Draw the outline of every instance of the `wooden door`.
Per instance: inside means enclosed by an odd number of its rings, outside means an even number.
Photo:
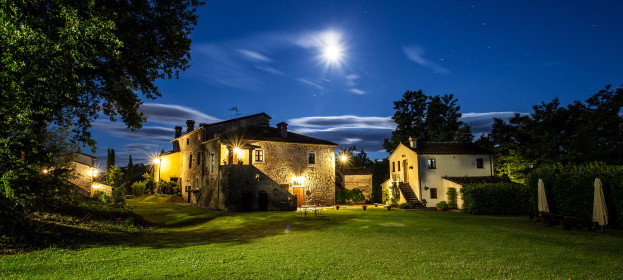
[[[406,159],[404,160],[403,161],[403,167],[404,177],[403,175],[404,180],[403,181],[407,183],[409,182],[408,179],[409,181],[408,174],[408,160]]]
[[[302,206],[304,202],[304,188],[300,187],[293,187],[293,195],[297,196],[297,208]]]

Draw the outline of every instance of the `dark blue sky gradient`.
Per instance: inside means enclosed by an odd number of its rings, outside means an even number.
[[[530,112],[533,105],[559,97],[562,104],[585,99],[609,83],[618,88],[623,82],[623,1],[443,1],[329,1],[208,1],[199,11],[199,23],[193,35],[191,68],[178,79],[157,82],[164,97],[148,103],[144,110],[151,116],[143,131],[131,134],[121,125],[98,119],[94,126],[100,163],[105,162],[106,148],[116,149],[118,164],[125,165],[131,152],[135,163],[144,161],[162,148],[169,150],[174,125],[184,125],[184,118],[194,118],[199,123],[232,118],[231,107],[238,106],[242,115],[265,112],[272,117],[272,124],[285,121],[291,124],[290,129],[345,145],[362,147],[368,152],[380,151],[383,138],[390,135],[393,125],[386,119],[393,114],[393,103],[407,90],[421,90],[430,95],[452,93],[457,97],[466,121],[473,124],[476,132],[483,132],[494,116],[509,117],[511,112]],[[328,65],[318,57],[321,51],[318,46],[327,30],[339,34],[345,55],[340,66]],[[385,157],[386,153],[369,153],[374,157]]]

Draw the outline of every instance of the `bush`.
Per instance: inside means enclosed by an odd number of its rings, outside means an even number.
[[[535,214],[538,210],[538,178],[543,180],[548,201],[548,205],[551,213],[578,217],[588,219],[592,219],[594,188],[595,178],[600,178],[603,184],[609,216],[609,222],[612,227],[623,225],[623,166],[606,165],[602,162],[591,162],[580,164],[553,164],[541,166],[531,172],[526,178],[526,185],[530,191],[531,201],[531,211]]]
[[[448,203],[447,205],[446,201],[441,201],[437,203],[436,206],[437,208],[446,209],[448,208]]]
[[[144,194],[147,188],[147,185],[145,181],[136,181],[138,182],[134,182],[131,186],[131,193],[136,197],[140,196]]]
[[[389,206],[394,207],[398,207],[399,206],[397,202],[393,202],[389,204]]]
[[[177,195],[181,195],[181,192],[180,188],[178,188],[175,182],[171,182],[161,181],[159,184],[159,192],[160,194]]]
[[[410,209],[412,208],[411,204],[407,203],[401,203],[403,204],[399,204],[398,207],[401,209]]]
[[[125,205],[125,189],[122,187],[117,187],[112,190],[112,194],[111,197],[112,201],[112,205],[116,207],[123,208]]]
[[[358,202],[365,201],[365,197],[360,189],[356,188],[355,188],[351,190],[345,189],[336,189],[336,204],[345,204],[349,201],[352,205],[356,202]]]
[[[458,195],[456,188],[448,188],[446,195],[447,195],[448,201],[448,208],[452,208],[454,209],[458,207],[457,199]]]
[[[468,213],[473,214],[527,214],[530,210],[530,192],[528,188],[523,185],[509,182],[502,182],[500,183],[493,183],[473,184],[465,185],[461,190],[464,203],[463,210]]]

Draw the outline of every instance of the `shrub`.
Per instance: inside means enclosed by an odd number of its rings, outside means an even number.
[[[452,188],[448,188],[446,195],[447,195],[448,201],[448,208],[456,208],[458,207],[457,200],[458,194],[456,188],[454,188],[450,187]]]
[[[402,203],[397,206],[401,209],[410,209],[412,208],[411,204],[407,203]]]
[[[335,201],[336,204],[346,204],[346,196],[345,191],[347,190],[336,188]]]
[[[393,196],[392,198],[392,202],[396,202],[400,201],[401,195],[401,193],[399,187],[398,182],[393,182],[391,186],[391,192]]]
[[[161,194],[174,195],[181,195],[181,191],[177,186],[175,182],[173,182],[161,181],[159,184],[159,193]]]
[[[538,178],[543,180],[548,201],[548,205],[551,213],[573,216],[581,218],[592,219],[594,188],[595,178],[600,178],[603,184],[609,216],[609,222],[611,226],[616,227],[623,224],[623,166],[606,165],[602,162],[591,162],[580,164],[552,164],[540,166],[531,172],[526,178],[526,185],[530,191],[531,205],[531,211],[536,214],[538,201]]]
[[[389,204],[389,206],[394,207],[398,207],[399,206],[397,202],[393,202]]]
[[[503,182],[499,183],[493,183],[473,184],[465,185],[461,190],[464,203],[463,210],[468,213],[473,214],[525,214],[529,212],[530,208],[530,193],[528,188],[520,184],[508,182]]]
[[[146,193],[145,192],[147,188],[146,182],[144,181],[135,181],[131,186],[131,191],[133,195],[137,197],[142,195]]]
[[[346,204],[346,202],[350,202],[348,203],[353,204],[356,202],[365,201],[365,197],[360,189],[356,188],[355,188],[351,190],[345,189],[336,189],[336,203],[339,204]]]
[[[365,201],[365,197],[360,189],[356,188],[352,188],[354,189],[350,190],[350,199],[356,202],[358,202]]]
[[[448,203],[447,205],[446,201],[441,201],[437,203],[436,206],[438,208],[440,208],[444,209],[448,208]]]
[[[117,207],[122,208],[125,206],[125,191],[123,187],[117,187],[112,190],[112,194],[111,197],[113,206]]]

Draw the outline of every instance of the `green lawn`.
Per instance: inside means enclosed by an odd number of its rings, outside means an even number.
[[[325,210],[322,217],[303,217],[296,213],[247,213],[235,214],[215,213],[173,203],[154,197],[143,197],[130,201],[132,210],[160,226],[156,229],[135,233],[110,233],[101,241],[84,244],[78,249],[52,248],[24,254],[0,256],[0,278],[31,278],[38,279],[61,278],[90,278],[149,279],[180,278],[201,279],[205,278],[236,279],[262,278],[307,279],[380,278],[387,279],[502,278],[525,279],[610,279],[621,278],[623,274],[623,234],[619,231],[598,232],[570,231],[533,225],[524,217],[477,216],[451,212],[387,210],[370,206],[365,212],[360,209]]]

